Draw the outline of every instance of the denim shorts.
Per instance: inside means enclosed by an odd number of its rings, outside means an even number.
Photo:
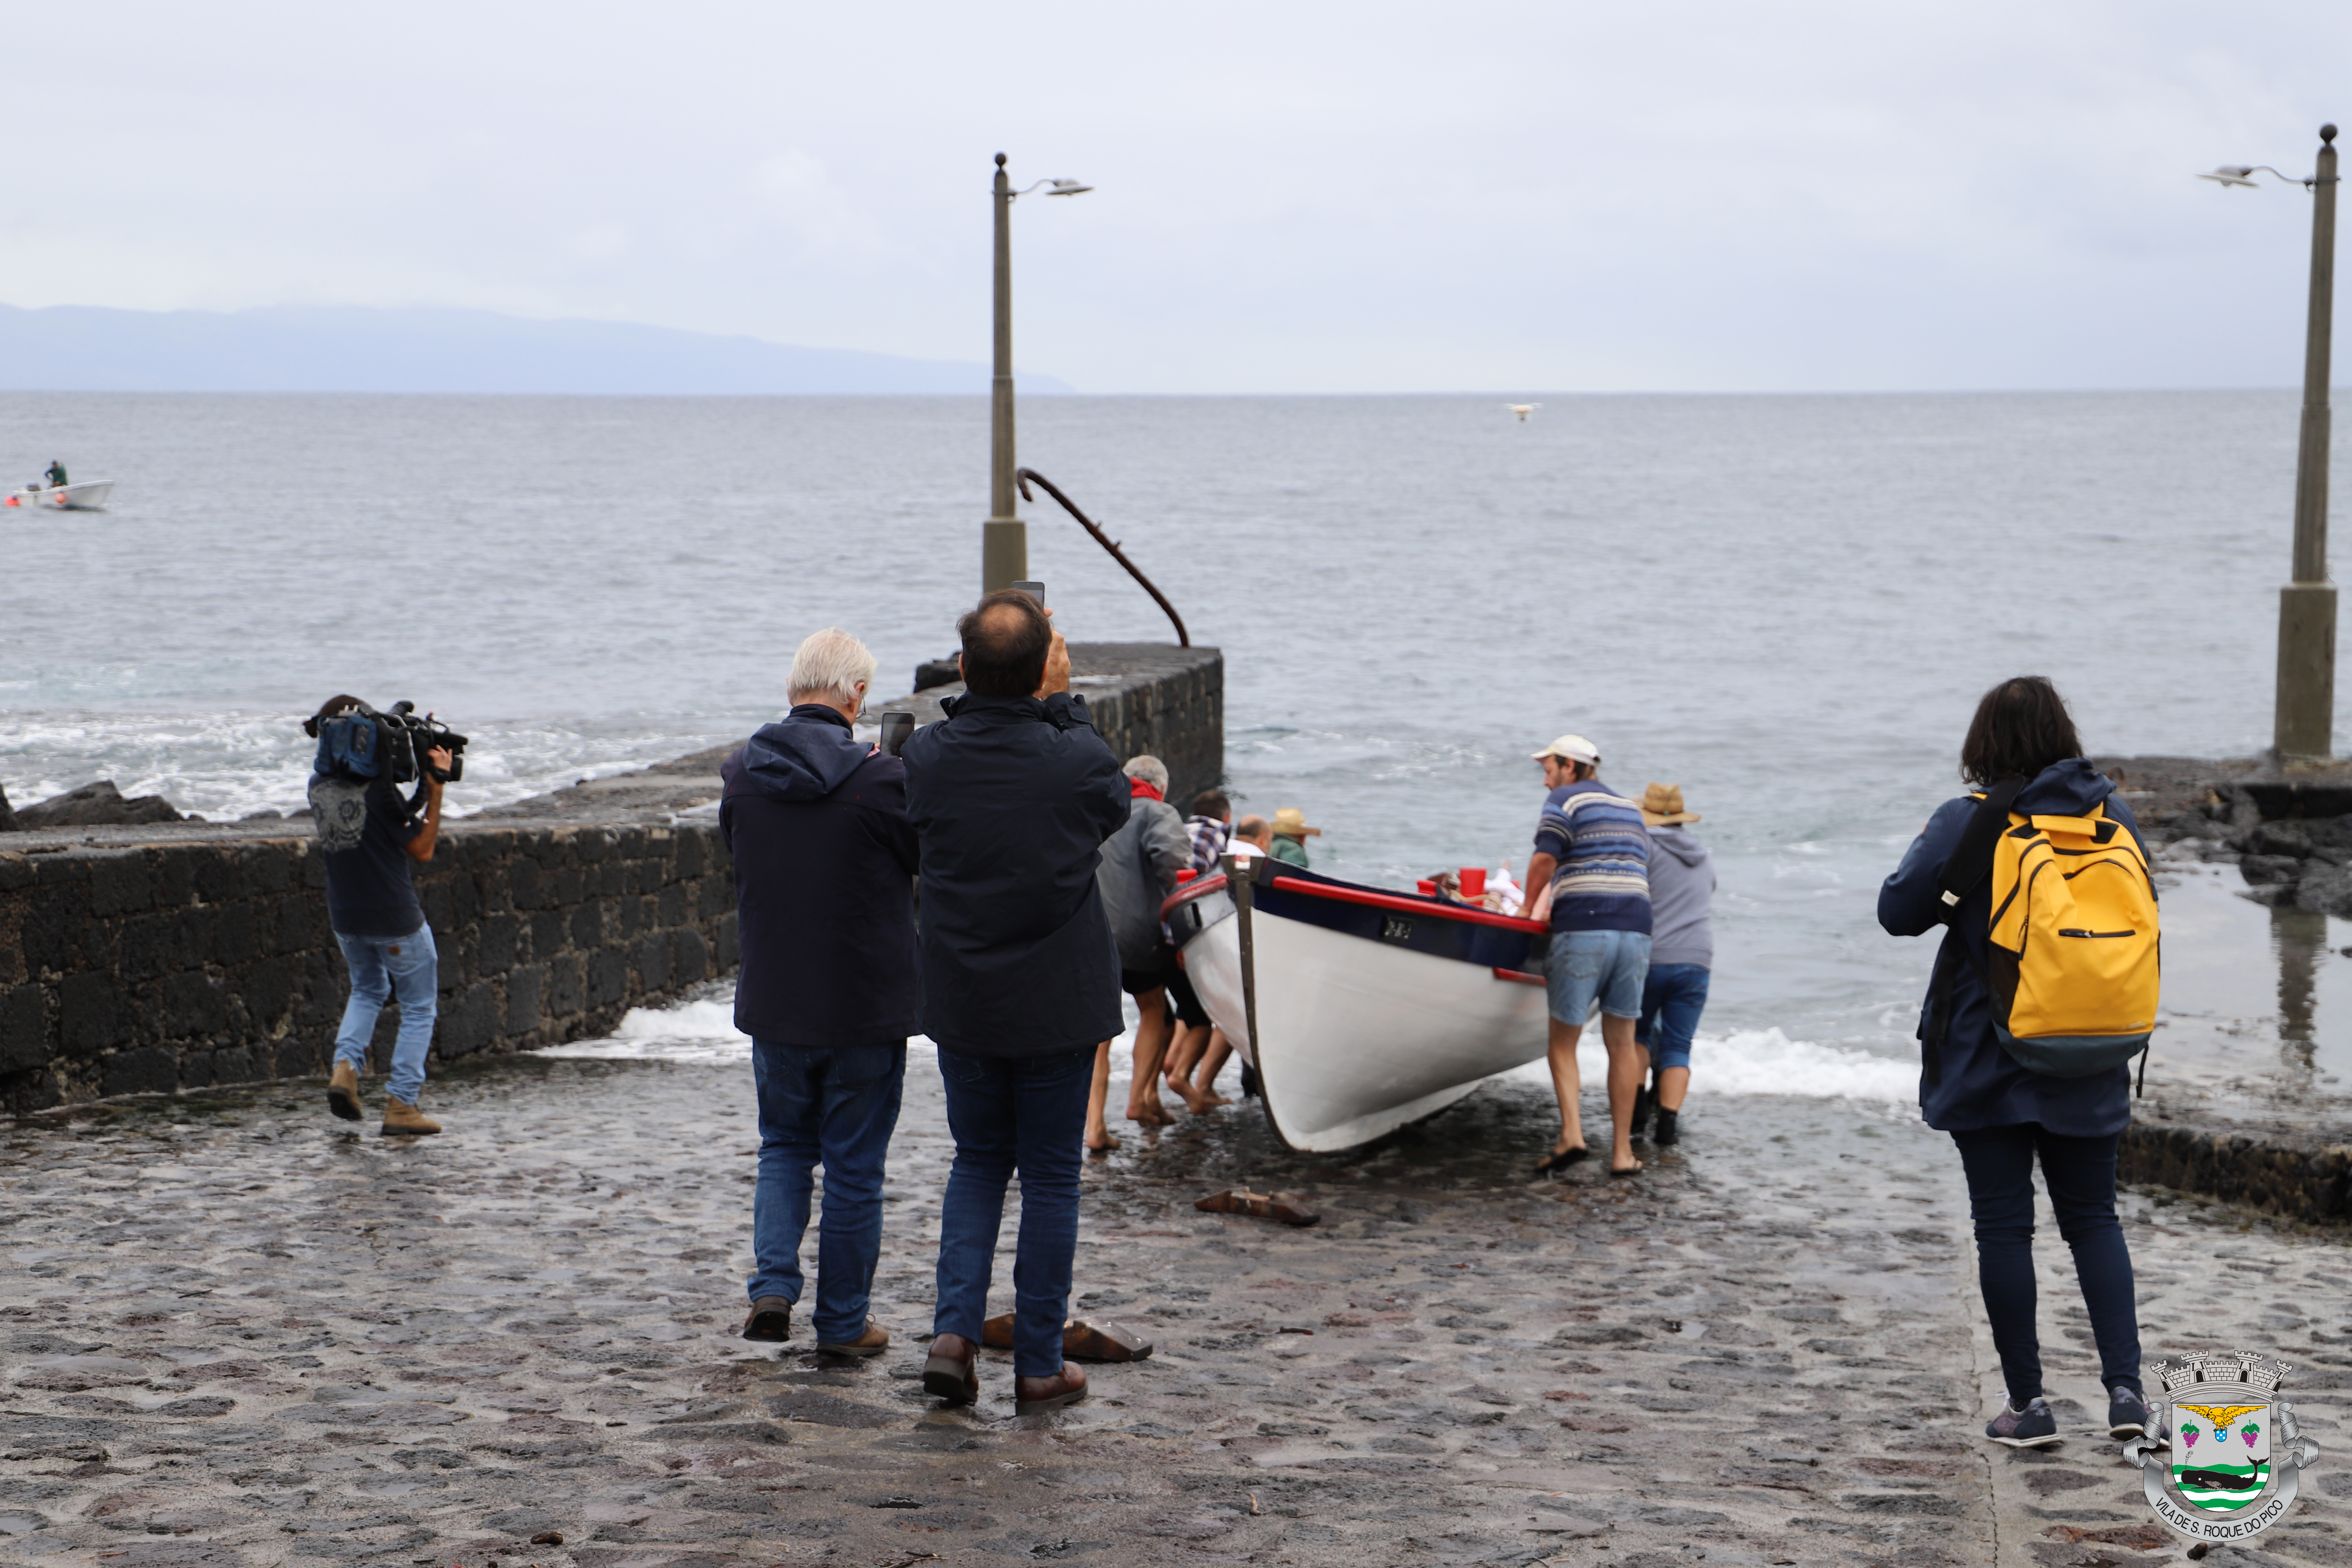
[[[1588,1021],[1597,1003],[1603,1015],[1630,1019],[1640,1016],[1651,942],[1650,934],[1618,931],[1554,931],[1547,965],[1549,1013],[1554,1020],[1580,1027]]]
[[[1649,1049],[1653,1069],[1689,1068],[1693,1040],[1707,997],[1710,972],[1706,965],[1683,963],[1652,964],[1646,975],[1641,1013],[1636,1026],[1636,1041]]]

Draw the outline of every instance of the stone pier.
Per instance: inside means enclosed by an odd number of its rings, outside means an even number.
[[[152,823],[0,832],[0,1110],[20,1113],[98,1098],[323,1075],[346,991],[341,963],[326,920],[323,869],[308,821]],[[435,861],[416,869],[417,887],[441,956],[437,1061],[500,1053],[608,1032],[629,1007],[671,999],[736,964],[733,881],[716,823],[722,748],[445,823]],[[1150,750],[1169,761],[1179,802],[1223,775],[1223,661],[1218,650],[1137,644],[1073,645],[1075,680],[1120,756]],[[947,686],[872,708],[908,707],[931,721]],[[378,1027],[377,1059],[387,1057],[398,1009],[388,1008]]]

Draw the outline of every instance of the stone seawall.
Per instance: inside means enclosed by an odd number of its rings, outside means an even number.
[[[95,1098],[324,1074],[345,997],[345,970],[328,925],[322,862],[306,826],[293,837],[282,824],[271,835],[226,826],[186,829],[172,842],[106,843],[104,829],[90,842],[0,849],[0,1107],[19,1113]],[[714,826],[456,823],[446,824],[434,861],[416,868],[417,890],[438,943],[441,991],[434,1051],[444,1061],[487,1049],[509,1050],[608,1030],[628,1007],[722,973],[735,963],[732,884]],[[380,1019],[372,1061],[386,1064],[398,1008]]]
[[[0,1112],[22,1113],[101,1098],[324,1075],[346,993],[345,970],[327,921],[323,869],[308,821],[54,827],[0,834]],[[608,1032],[630,1006],[667,1000],[736,965],[733,879],[716,824],[722,748],[444,823],[436,858],[415,872],[441,960],[435,1060],[521,1048]],[[1220,652],[1136,643],[1073,646],[1074,681],[1119,757],[1150,751],[1168,762],[1177,803],[1223,778],[1223,666]],[[945,687],[872,707],[913,709],[920,723],[937,721]],[[397,1006],[380,1019],[371,1057],[378,1071],[388,1063]]]

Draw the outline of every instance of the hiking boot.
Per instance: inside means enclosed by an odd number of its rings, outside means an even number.
[[[976,1347],[960,1335],[949,1333],[934,1337],[923,1370],[922,1384],[926,1393],[956,1405],[974,1405],[981,1395],[976,1366]]]
[[[1985,1427],[1986,1436],[1993,1441],[2013,1447],[2037,1447],[2056,1444],[2062,1440],[2053,1414],[2044,1397],[2036,1395],[2021,1409],[2008,1406]]]
[[[347,1061],[338,1060],[333,1067],[328,1089],[328,1101],[331,1111],[337,1118],[348,1121],[359,1121],[362,1113],[359,1095],[358,1075],[354,1065]]]
[[[381,1129],[382,1135],[424,1135],[439,1133],[442,1130],[439,1123],[425,1116],[415,1103],[403,1101],[387,1095]]]
[[[2142,1394],[2127,1385],[2119,1384],[2111,1390],[2108,1415],[2110,1436],[2121,1439],[2146,1436],[2148,1411]]]
[[[1655,1126],[1651,1140],[1654,1146],[1661,1148],[1675,1146],[1679,1141],[1678,1112],[1662,1108],[1655,1110]]]
[[[740,1336],[743,1340],[761,1342],[782,1342],[789,1339],[793,1302],[787,1299],[771,1296],[757,1299],[752,1302]]]
[[[1017,1376],[1015,1380],[1015,1412],[1018,1416],[1039,1414],[1081,1401],[1087,1397],[1087,1377],[1083,1369],[1066,1362],[1058,1374],[1051,1377]]]
[[[818,1342],[816,1348],[821,1353],[859,1357],[870,1357],[882,1353],[891,1344],[888,1331],[868,1317],[860,1336],[853,1340],[843,1342]]]

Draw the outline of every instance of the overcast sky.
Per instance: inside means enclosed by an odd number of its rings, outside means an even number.
[[[0,301],[166,308],[299,303],[436,304],[647,322],[796,343],[977,361],[987,357],[990,155],[1003,149],[1020,180],[1074,174],[1100,189],[1015,210],[1018,359],[1091,392],[2164,387],[2292,384],[2299,380],[2310,199],[2296,186],[2224,191],[2189,174],[2238,160],[2308,173],[2321,120],[2352,115],[2352,5],[2128,0],[1587,3],[1045,4],[438,3],[377,7],[100,0],[13,10]]]

